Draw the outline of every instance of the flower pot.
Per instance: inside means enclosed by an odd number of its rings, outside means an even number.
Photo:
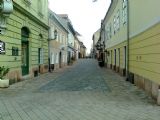
[[[1,80],[0,78],[0,88],[4,88],[9,87],[9,79],[3,79]]]

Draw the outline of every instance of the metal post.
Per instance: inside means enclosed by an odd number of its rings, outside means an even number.
[[[127,76],[126,80],[129,81],[129,0],[126,0],[127,4]]]

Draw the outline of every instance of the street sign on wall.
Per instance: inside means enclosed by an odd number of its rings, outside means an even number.
[[[5,43],[4,42],[0,40],[0,54],[5,54]]]

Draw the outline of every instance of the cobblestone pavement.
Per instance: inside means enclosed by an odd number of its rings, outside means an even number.
[[[13,85],[6,89],[0,89],[0,120],[160,120],[160,107],[156,105],[154,101],[141,90],[132,84],[125,81],[123,77],[120,76],[112,71],[108,69],[103,68],[99,68],[96,60],[90,59],[84,59],[78,61],[75,65],[67,67],[64,69],[57,70],[52,73],[48,73],[32,79],[17,83]]]

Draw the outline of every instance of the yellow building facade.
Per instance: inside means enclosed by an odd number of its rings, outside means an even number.
[[[112,0],[110,7],[104,19],[103,24],[105,28],[105,40],[106,62],[108,66],[116,71],[126,75],[127,79],[141,88],[145,90],[149,94],[155,98],[159,97],[158,96],[158,89],[160,89],[160,61],[159,63],[160,57],[160,41],[159,43],[160,35],[160,15],[159,11],[160,9],[159,7],[160,1],[158,0]]]
[[[113,0],[107,13],[102,23],[102,26],[104,29],[105,30],[104,35],[100,35],[103,36],[105,36],[105,64],[107,64],[107,68],[108,67],[115,70],[116,71],[120,72],[121,74],[126,75],[127,65],[127,16],[126,16],[122,14],[126,13],[126,9],[122,10],[123,6],[122,0]],[[122,20],[123,18],[123,22]]]
[[[158,89],[160,89],[160,41],[159,43],[160,37],[160,15],[159,10],[160,10],[159,6],[160,2],[159,0],[140,0],[142,1],[136,0],[129,0],[129,30],[130,34],[129,47],[129,71],[134,74],[134,80],[135,84],[139,86],[145,90],[155,98],[157,98],[158,94]],[[142,4],[146,4],[143,7]]]

